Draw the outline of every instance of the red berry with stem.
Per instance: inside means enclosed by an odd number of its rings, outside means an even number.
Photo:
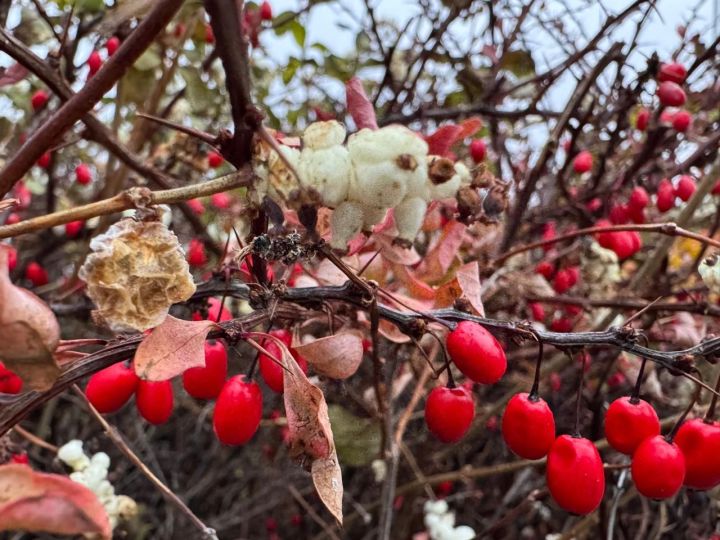
[[[633,454],[631,468],[632,477],[638,491],[644,496],[658,500],[670,498],[678,492],[682,485],[685,477],[685,460],[682,452],[677,444],[660,435],[657,435],[646,439],[639,445]]]
[[[700,490],[712,489],[720,483],[720,426],[717,422],[700,419],[693,419],[683,423],[679,429],[675,438],[675,442],[682,452],[685,459],[686,470],[684,485],[690,488]]]
[[[599,452],[593,443],[585,438],[562,435],[553,442],[548,454],[546,473],[547,484],[551,495],[557,504],[566,511],[580,515],[588,514],[597,508],[602,500],[605,488],[605,481],[603,465]]]
[[[92,405],[101,413],[112,413],[123,407],[137,390],[139,379],[132,367],[127,365],[122,361],[95,373],[89,379],[85,391],[86,396]]]
[[[233,318],[232,314],[224,304],[220,312],[221,300],[213,297],[208,299],[207,316],[205,320],[209,320],[217,322],[232,320]],[[192,320],[196,321],[203,320],[203,317],[199,311],[195,311],[192,315]]]
[[[692,196],[696,190],[697,187],[695,181],[691,176],[687,175],[681,176],[675,189],[675,195],[679,198],[684,201],[688,201]]]
[[[608,215],[609,220],[612,224],[616,225],[620,225],[628,223],[630,221],[630,217],[627,205],[618,204],[610,208]]]
[[[209,151],[207,157],[209,167],[214,168],[218,168],[223,164],[224,160],[223,156],[219,153],[215,151]]]
[[[111,36],[106,43],[106,48],[108,56],[112,56],[116,52],[120,45],[120,39],[116,36]]]
[[[16,373],[9,369],[0,361],[0,393],[11,394],[17,394],[21,392],[23,385],[23,381]]]
[[[633,189],[629,198],[628,203],[629,207],[634,208],[643,208],[647,207],[650,201],[649,195],[645,189],[641,186],[637,186],[633,188]]]
[[[470,154],[472,159],[476,164],[481,162],[485,160],[487,154],[487,150],[485,142],[481,139],[474,139],[470,144]]]
[[[270,356],[260,353],[258,359],[259,369],[264,381],[270,389],[277,393],[282,393],[284,390],[284,368],[273,360]],[[273,340],[266,340],[263,346],[274,358],[282,362],[283,359],[280,347]],[[307,371],[307,361],[293,350],[289,349],[292,357],[305,374]],[[279,335],[274,336],[284,341]],[[270,331],[271,335],[277,331]],[[289,348],[289,343],[285,343]]]
[[[197,399],[202,399],[206,400],[215,399],[221,391],[227,377],[227,352],[224,345],[220,340],[213,343],[206,341],[204,346],[205,354],[205,366],[189,368],[183,373],[182,378],[184,388],[188,394]]]
[[[98,51],[92,51],[87,60],[87,64],[89,69],[89,75],[92,76],[98,72],[102,66],[103,62],[102,58]]]
[[[140,380],[136,392],[136,404],[139,414],[148,422],[155,425],[164,424],[169,420],[172,414],[174,403],[173,389],[171,380],[161,381],[150,381]]]
[[[682,133],[686,132],[692,124],[692,116],[688,111],[684,110],[680,110],[674,114],[672,120],[672,125],[675,130]]]
[[[29,263],[25,271],[25,276],[35,287],[46,285],[49,281],[47,272],[39,263],[32,261],[34,262]]]
[[[425,406],[425,422],[430,432],[443,443],[453,443],[459,441],[467,432],[472,422],[475,412],[474,402],[469,391],[463,387],[434,387],[428,396]]]
[[[190,242],[187,254],[187,260],[190,266],[197,267],[204,266],[207,262],[207,255],[206,255],[204,243],[199,239],[193,238]]]
[[[38,166],[44,169],[46,169],[50,166],[52,158],[52,156],[50,152],[44,152],[40,157],[37,162]]]
[[[656,411],[647,401],[637,398],[626,396],[617,399],[610,404],[605,416],[605,434],[610,446],[623,454],[632,455],[635,450],[645,439],[656,436],[660,433],[660,424]]]
[[[658,86],[657,93],[660,103],[664,106],[680,107],[686,102],[686,95],[684,91],[677,83],[670,81],[665,81]]]
[[[68,238],[76,238],[80,234],[84,227],[85,223],[83,220],[77,220],[65,224],[65,233]]]
[[[554,273],[554,266],[551,262],[547,261],[540,261],[535,268],[535,272],[541,275],[549,280]]]
[[[555,439],[555,427],[554,416],[547,403],[543,399],[536,395],[525,393],[518,393],[510,399],[503,415],[502,422],[502,432],[505,442],[512,452],[525,459],[539,459],[547,455]]]
[[[687,75],[687,70],[682,64],[675,62],[662,64],[658,73],[658,80],[661,82],[670,81],[681,85],[684,82]]]
[[[49,96],[47,92],[41,89],[33,93],[31,97],[31,105],[34,111],[38,111],[45,107],[49,100]]]
[[[75,170],[76,180],[79,184],[84,185],[89,185],[92,181],[92,174],[90,169],[88,165],[84,163],[81,163],[76,166]]]
[[[252,381],[247,382],[244,375],[236,375],[226,381],[217,399],[213,415],[213,425],[216,436],[221,443],[228,445],[239,445],[247,443],[253,436],[257,430],[262,416],[262,393],[258,384]]]
[[[636,118],[636,128],[641,131],[645,131],[648,125],[650,117],[650,112],[645,108],[641,108],[638,112]]]
[[[662,213],[666,212],[673,208],[675,203],[675,191],[669,179],[662,179],[658,186],[656,204],[658,211]]]
[[[273,17],[271,3],[266,0],[260,5],[260,16],[262,20],[266,21],[270,21]]]
[[[581,174],[588,172],[592,169],[593,162],[593,158],[590,152],[585,150],[580,152],[573,160],[573,168],[576,173]]]
[[[484,384],[493,384],[500,380],[506,370],[507,364],[505,352],[500,344],[491,333],[479,324],[469,321],[461,321],[449,334],[446,341],[447,350],[450,357],[459,370],[471,380]]]

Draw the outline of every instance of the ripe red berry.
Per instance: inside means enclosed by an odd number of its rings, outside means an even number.
[[[88,165],[84,163],[81,163],[76,166],[75,170],[76,180],[79,184],[84,185],[90,184],[92,181],[92,174]]]
[[[636,128],[641,131],[645,131],[648,125],[650,117],[650,113],[646,108],[641,108],[638,112],[636,118]]]
[[[87,60],[87,64],[89,69],[89,76],[92,76],[98,72],[102,66],[103,62],[102,58],[98,51],[92,51]]]
[[[259,369],[264,381],[270,389],[277,393],[282,393],[284,390],[284,369],[271,358],[265,354],[261,353],[258,358]],[[263,343],[263,347],[276,359],[282,361],[282,356],[281,351],[277,344],[273,341],[268,339]],[[307,373],[307,361],[292,349],[290,349],[290,353],[303,372]],[[289,340],[284,337],[286,334],[290,334],[285,330],[274,330],[269,333],[285,343],[289,347]]]
[[[599,197],[595,197],[586,203],[586,208],[589,212],[593,213],[597,212],[601,208],[603,204],[601,199]]]
[[[711,192],[713,196],[714,195],[720,195],[720,180],[717,180]]]
[[[573,161],[573,168],[576,173],[581,174],[585,173],[591,170],[593,163],[593,159],[592,154],[588,151],[581,151],[575,158]]]
[[[619,204],[614,206],[610,208],[608,215],[609,220],[612,224],[619,225],[625,224],[629,222],[630,218],[629,213],[627,206]]]
[[[38,90],[32,94],[31,99],[31,105],[34,111],[37,111],[45,107],[49,99],[48,93],[44,90]]]
[[[628,205],[633,208],[643,208],[647,207],[650,201],[649,195],[645,189],[641,186],[635,186],[632,191],[628,201]]]
[[[120,45],[120,39],[116,36],[111,36],[106,43],[106,48],[108,56],[112,56],[116,52]]]
[[[510,450],[519,456],[526,459],[539,459],[547,455],[555,439],[555,427],[554,416],[547,403],[542,399],[536,396],[531,397],[528,393],[519,393],[512,397],[508,403],[502,418],[502,431],[503,437]]]
[[[187,260],[190,266],[197,267],[202,266],[207,263],[207,256],[205,251],[205,247],[202,241],[193,237],[190,242],[188,249],[187,256]]]
[[[551,496],[560,507],[569,512],[581,515],[588,514],[597,508],[602,500],[605,488],[604,470],[600,455],[594,444],[589,439],[567,435],[562,435],[556,439],[551,448],[547,460],[546,475],[547,483]]]
[[[681,176],[675,189],[675,195],[684,201],[688,201],[696,190],[696,185],[695,181],[692,177],[687,175]]]
[[[479,163],[485,160],[487,152],[486,143],[481,139],[474,139],[470,144],[470,153],[471,157],[475,163]]]
[[[198,215],[202,215],[205,211],[204,205],[200,199],[192,199],[187,201],[187,204],[194,213]]]
[[[573,276],[569,269],[565,268],[557,271],[555,275],[553,282],[553,288],[558,294],[562,294],[569,290],[573,285]]]
[[[233,318],[232,314],[224,304],[221,313],[220,310],[221,300],[212,297],[208,299],[207,320],[218,322],[232,320]],[[195,311],[192,315],[192,320],[196,321],[203,320],[203,317],[199,311]],[[220,315],[219,320],[218,315]]]
[[[469,321],[461,321],[449,334],[446,341],[447,349],[451,359],[458,369],[471,380],[484,384],[493,384],[500,380],[506,370],[507,365],[505,353],[502,347],[492,334],[479,324]]]
[[[225,192],[215,193],[210,198],[211,203],[215,208],[220,210],[229,208],[231,204],[232,200],[231,196]]]
[[[632,222],[638,224],[646,223],[645,208],[635,207],[628,207],[628,213],[630,218]]]
[[[269,2],[266,0],[260,5],[260,16],[262,20],[267,21],[272,20],[272,8]]]
[[[463,387],[435,387],[428,396],[425,407],[425,421],[430,432],[443,443],[453,443],[459,441],[467,432],[475,415],[475,408],[471,394]]]
[[[684,110],[678,110],[673,116],[672,121],[672,125],[675,130],[679,132],[683,133],[688,130],[692,123],[692,116],[688,111]]]
[[[205,352],[205,366],[201,367],[194,367],[186,370],[182,376],[183,386],[188,394],[197,399],[203,399],[207,400],[214,399],[218,396],[224,384],[227,377],[227,352],[224,344],[220,341],[216,341],[212,343],[206,341],[204,348]]]
[[[46,285],[49,281],[47,272],[39,263],[32,261],[34,262],[29,263],[25,271],[25,276],[35,287]]]
[[[207,156],[208,162],[209,167],[213,168],[217,168],[221,166],[224,161],[223,156],[219,153],[214,151],[210,151]]]
[[[237,375],[227,380],[217,399],[213,415],[213,425],[216,436],[221,443],[228,445],[239,445],[247,443],[253,436],[257,430],[262,416],[262,393],[258,384],[254,382],[246,382],[244,375]]]
[[[684,485],[693,489],[703,490],[710,489],[720,484],[720,425],[716,422],[707,422],[701,419],[692,419],[682,424],[675,438],[675,442],[682,452],[685,459],[686,471]]]
[[[21,210],[28,209],[31,203],[32,198],[32,194],[23,181],[19,181],[15,186],[13,195],[18,201],[16,207]]]
[[[85,224],[84,220],[76,220],[78,221],[73,221],[65,224],[65,233],[68,238],[74,238],[78,236],[83,229]]]
[[[549,280],[552,276],[554,272],[554,267],[552,263],[548,261],[540,261],[535,268],[535,272],[541,275]]]
[[[127,366],[123,361],[95,373],[89,379],[85,391],[86,396],[92,405],[101,413],[112,413],[123,407],[136,391],[140,380],[131,366]]]
[[[136,392],[136,404],[138,411],[143,418],[148,422],[155,425],[159,425],[168,421],[172,414],[174,403],[173,389],[171,380],[161,381],[150,381],[140,380]]]
[[[663,213],[673,208],[675,201],[675,191],[669,179],[662,179],[658,185],[656,205],[659,212]]]
[[[670,442],[660,434],[646,439],[639,445],[633,454],[631,468],[632,477],[637,489],[642,495],[657,500],[669,498],[676,494],[682,486],[685,475],[685,462],[683,454],[677,444]]]
[[[687,73],[686,69],[682,64],[675,62],[662,64],[658,73],[658,80],[661,82],[670,81],[681,85],[685,80]]]
[[[563,316],[553,319],[550,325],[550,330],[556,332],[567,333],[572,331],[573,325],[573,321],[567,317],[561,317]]]
[[[10,459],[11,463],[28,465],[29,463],[29,458],[27,454],[28,453],[23,452],[21,453],[15,453],[11,455]]]
[[[614,251],[619,260],[624,260],[630,257],[639,251],[643,245],[639,233],[632,231],[618,231],[616,232],[604,232],[597,235],[598,242],[602,247]]]
[[[23,381],[16,373],[9,369],[0,361],[0,393],[11,394],[19,394],[23,386]]]
[[[536,322],[540,322],[544,321],[545,317],[545,310],[541,303],[535,302],[528,303],[532,317]]]
[[[50,152],[44,152],[38,160],[37,165],[42,168],[46,169],[50,166],[52,158],[52,156]]]
[[[609,444],[617,451],[631,456],[635,450],[645,439],[656,436],[660,433],[660,424],[657,414],[652,406],[646,401],[626,396],[617,399],[610,404],[605,416],[605,434]]]
[[[677,83],[670,81],[665,81],[658,86],[657,93],[660,103],[664,106],[680,107],[686,102],[686,96],[684,91]]]
[[[15,212],[11,212],[7,217],[5,221],[6,226],[7,225],[12,225],[17,223],[21,221],[20,215]]]
[[[210,24],[206,22],[205,27],[205,42],[208,44],[213,44],[215,43],[215,39],[214,32]]]

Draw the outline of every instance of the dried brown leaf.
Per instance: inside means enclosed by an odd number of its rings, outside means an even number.
[[[153,330],[151,334],[144,338],[137,349],[133,363],[136,374],[141,378],[152,381],[161,381],[170,379],[193,367],[201,367],[205,365],[205,355],[204,346],[207,335],[217,324],[210,320],[186,321],[168,315],[164,322]]]
[[[453,280],[439,288],[436,295],[436,306],[438,308],[451,306],[459,299],[466,301],[474,314],[480,316],[484,316],[484,309],[481,297],[481,286],[479,276],[479,270],[477,261],[463,265],[458,269]]]
[[[76,535],[89,533],[98,534],[103,538],[110,539],[112,535],[110,523],[106,511],[94,493],[89,489],[65,476],[35,472],[28,465],[8,464],[0,466],[0,531],[10,531],[19,530],[69,535]]]
[[[311,470],[314,485],[321,500],[341,526],[343,521],[342,505],[343,491],[343,484],[341,470],[335,449],[331,453],[327,458],[317,459],[312,463]]]
[[[348,332],[342,332],[334,335],[323,337],[312,342],[300,345],[294,347],[295,351],[305,358],[317,373],[331,378],[340,379],[348,378],[356,372],[363,358],[363,351],[362,338],[356,334]]]

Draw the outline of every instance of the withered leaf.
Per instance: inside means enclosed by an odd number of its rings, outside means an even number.
[[[480,294],[481,288],[479,276],[479,270],[477,261],[463,265],[458,269],[455,276],[452,281],[442,286],[437,290],[436,301],[436,308],[452,306],[456,300],[461,299],[466,301],[472,309],[473,314],[480,316],[484,316],[484,308]]]
[[[191,321],[181,320],[168,315],[164,322],[153,330],[151,334],[144,338],[136,352],[133,363],[136,374],[141,378],[152,381],[164,381],[181,374],[186,370],[193,367],[200,367],[205,365],[205,357],[204,344],[208,334],[217,324],[210,320]]]
[[[309,343],[300,345],[294,347],[295,351],[305,358],[317,373],[336,379],[346,379],[356,372],[362,360],[363,354],[362,338],[356,334],[349,332],[342,332],[334,335],[324,337]]]
[[[110,539],[112,535],[110,523],[106,511],[94,493],[83,485],[61,475],[42,473],[34,471],[27,465],[13,464],[0,465],[0,531],[10,531],[19,530],[68,535],[76,535],[90,533],[99,535],[103,538]]]
[[[312,463],[311,470],[314,485],[321,500],[326,507],[333,515],[340,525],[342,525],[343,519],[342,507],[343,489],[343,484],[341,470],[335,449],[331,453],[327,458],[317,459]]]

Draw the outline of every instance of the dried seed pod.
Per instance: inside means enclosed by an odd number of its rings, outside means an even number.
[[[172,304],[186,300],[196,291],[185,256],[176,236],[161,223],[156,221],[140,222],[127,218],[116,223],[104,234],[93,239],[90,246],[92,251],[80,270],[79,275],[87,284],[88,294],[98,308],[95,316],[115,331],[125,331],[132,329],[141,331],[157,326],[165,319]]]

